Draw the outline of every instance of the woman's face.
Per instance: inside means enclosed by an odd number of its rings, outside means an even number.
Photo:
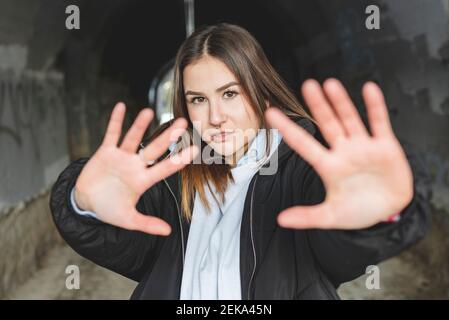
[[[213,57],[207,55],[184,68],[183,74],[183,81],[185,97],[189,116],[196,131],[200,134],[202,139],[216,152],[222,156],[231,164],[235,164],[247,149],[247,147],[257,134],[259,127],[259,121],[252,107],[243,92],[236,78],[224,63]]]

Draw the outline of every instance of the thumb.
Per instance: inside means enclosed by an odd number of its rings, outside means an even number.
[[[320,205],[308,206],[297,206],[289,208],[283,211],[279,214],[277,219],[280,226],[287,228],[300,229],[311,229],[315,228],[322,229],[330,229],[334,227],[334,216],[328,206],[324,204],[318,204]]]
[[[171,227],[168,223],[161,219],[156,217],[142,214],[136,211],[133,215],[133,217],[131,220],[131,229],[139,231],[149,234],[155,235],[168,236],[171,232]]]

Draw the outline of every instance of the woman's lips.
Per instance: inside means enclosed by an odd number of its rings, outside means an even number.
[[[222,142],[227,140],[233,133],[231,132],[227,132],[225,133],[217,134],[212,136],[212,141],[217,142]]]

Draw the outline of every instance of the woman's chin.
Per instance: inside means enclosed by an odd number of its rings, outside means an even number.
[[[235,155],[236,151],[235,147],[217,144],[210,145],[214,151],[216,156],[219,157],[225,158],[226,159],[230,159]]]

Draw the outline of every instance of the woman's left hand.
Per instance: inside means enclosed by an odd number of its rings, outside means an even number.
[[[369,82],[364,85],[362,93],[366,105],[371,135],[367,130],[356,109],[342,84],[337,79],[328,79],[323,85],[323,90],[316,80],[307,80],[302,87],[303,96],[318,124],[320,130],[329,145],[330,149],[322,145],[305,130],[289,119],[278,108],[269,108],[266,112],[266,118],[272,128],[278,128],[289,145],[312,166],[321,178],[326,191],[325,202],[311,206],[298,206],[285,209],[278,217],[279,224],[284,227],[300,229],[307,228],[336,229],[358,229],[365,228],[386,220],[393,215],[401,212],[413,199],[413,178],[411,169],[404,152],[392,129],[382,91],[376,84]]]

